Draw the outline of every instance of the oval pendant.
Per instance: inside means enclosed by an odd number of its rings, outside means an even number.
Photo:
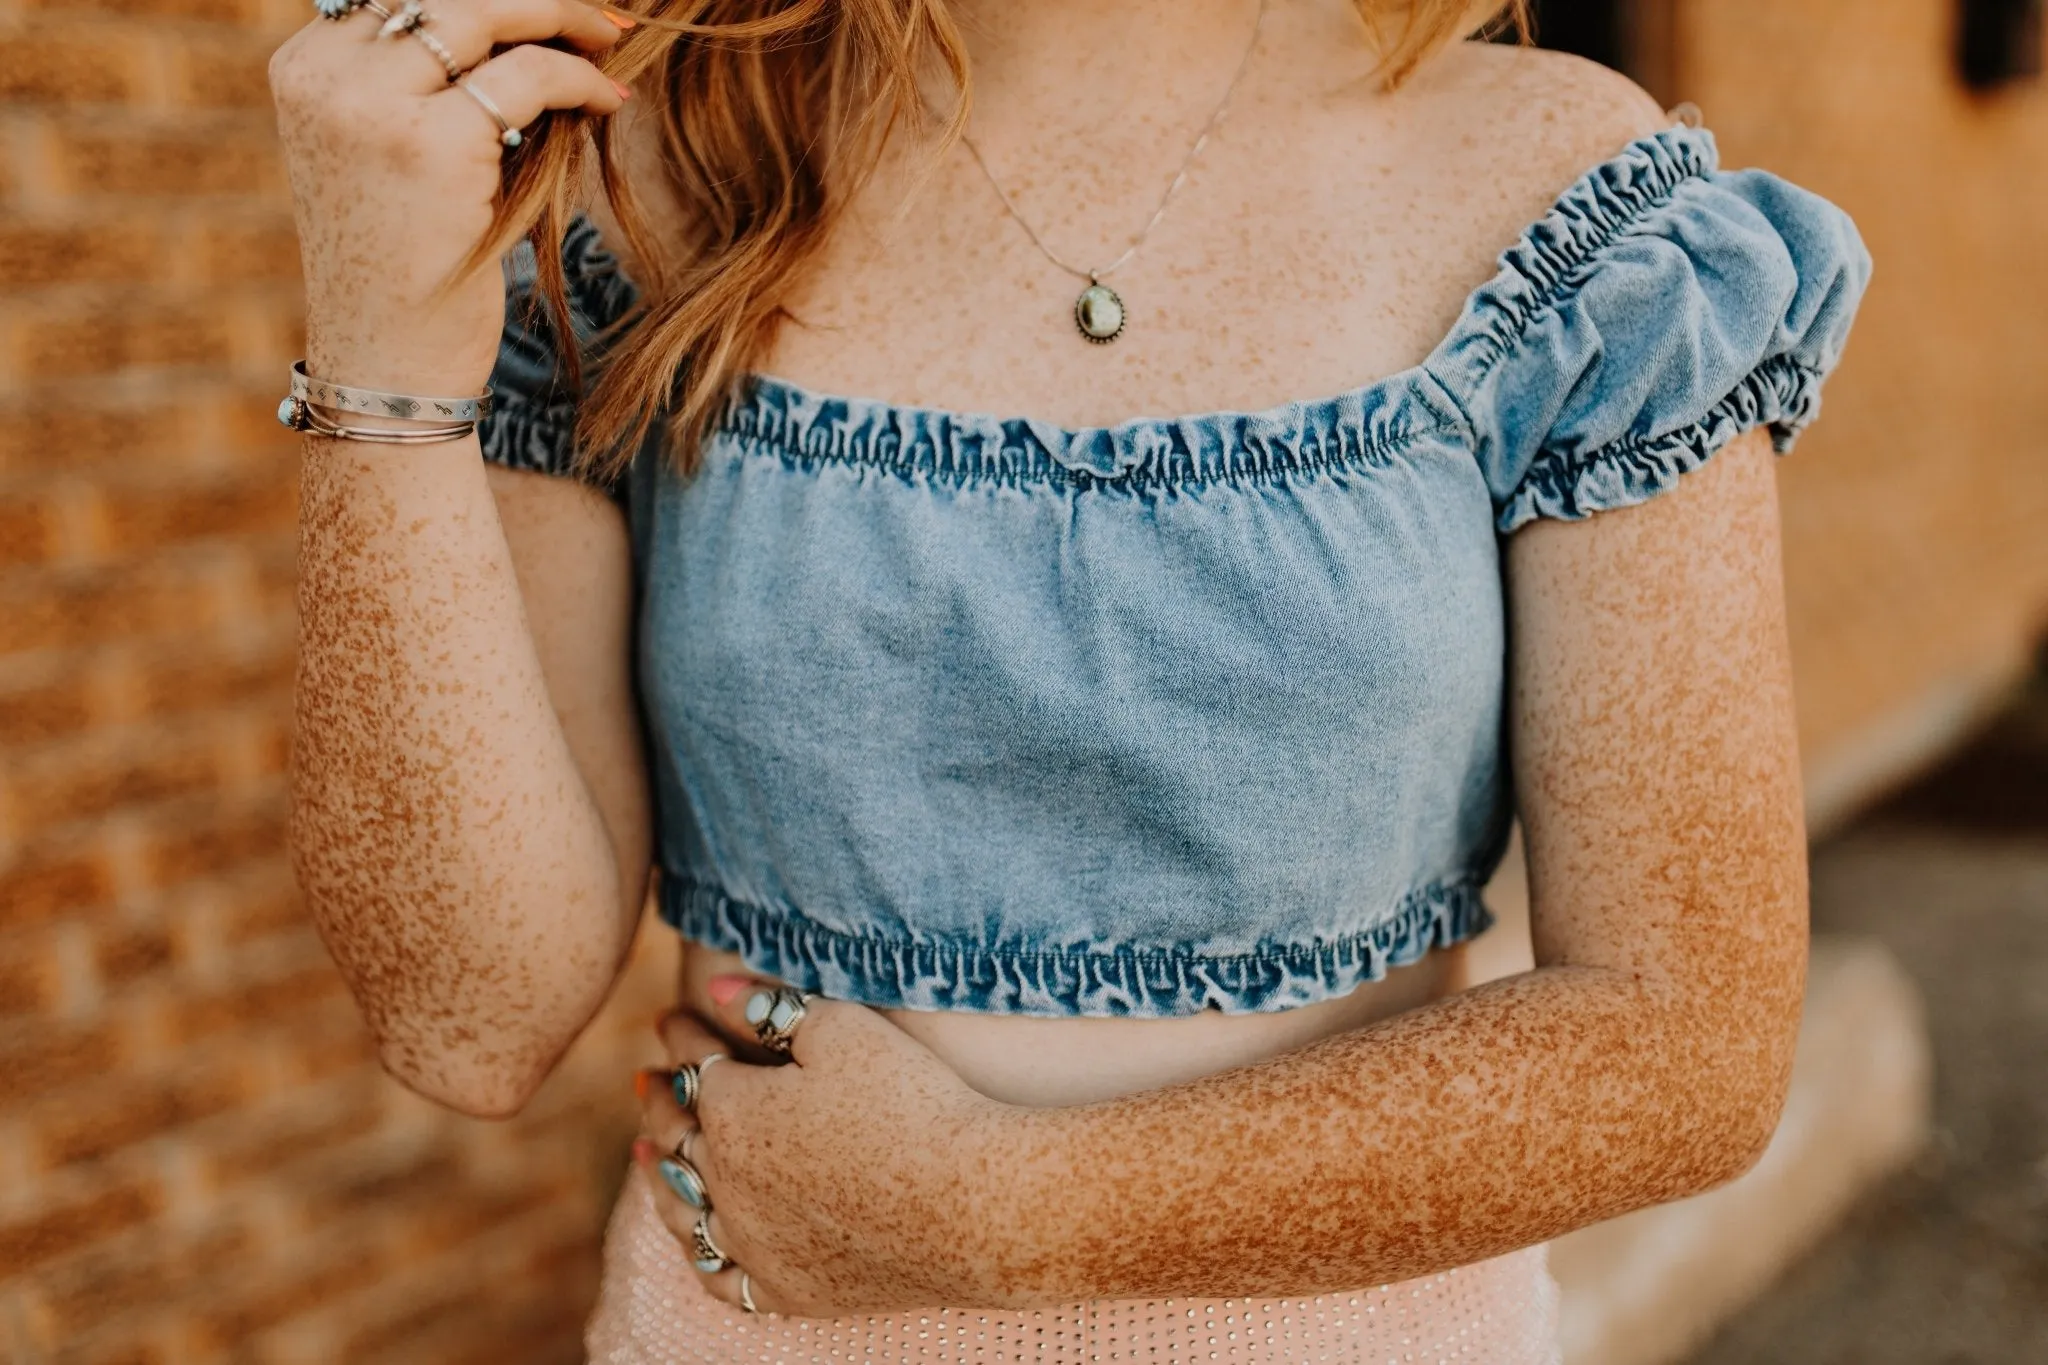
[[[1105,344],[1114,340],[1124,328],[1126,313],[1122,300],[1114,290],[1098,282],[1093,282],[1078,295],[1075,307],[1075,318],[1079,331],[1090,343]]]

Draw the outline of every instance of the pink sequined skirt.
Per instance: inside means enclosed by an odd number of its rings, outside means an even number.
[[[1019,1313],[942,1309],[900,1314],[826,1319],[748,1315],[705,1292],[677,1241],[658,1220],[650,1187],[635,1169],[630,1175],[607,1232],[600,1299],[585,1335],[590,1361],[603,1365],[820,1365],[856,1361],[868,1365],[1132,1365],[1342,1363],[1472,1362],[1476,1365],[1554,1365],[1562,1358],[1557,1342],[1557,1293],[1542,1246],[1419,1280],[1339,1294],[1293,1299],[1101,1301]]]

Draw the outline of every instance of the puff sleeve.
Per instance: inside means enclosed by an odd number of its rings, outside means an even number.
[[[561,345],[545,309],[537,305],[537,261],[531,242],[521,242],[503,261],[507,300],[505,326],[490,383],[494,393],[493,411],[478,427],[484,460],[505,466],[572,478],[577,397],[566,376]],[[580,216],[572,220],[564,237],[562,256],[575,343],[587,359],[606,332],[630,313],[637,300],[637,291],[604,246],[595,224]],[[604,490],[614,498],[624,499],[624,480]]]
[[[1821,383],[1839,360],[1872,266],[1852,220],[1829,202],[1764,172],[1719,172],[1712,134],[1682,126],[1645,138],[1583,178],[1502,257],[1497,275],[1471,297],[1458,326],[1428,365],[1464,412],[1502,534],[1540,517],[1573,519],[1649,500],[1746,430],[1767,425],[1781,454],[1818,413]]]

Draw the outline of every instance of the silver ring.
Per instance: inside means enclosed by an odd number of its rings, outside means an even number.
[[[747,999],[744,1012],[747,1022],[754,1027],[758,1039],[764,1047],[786,1056],[790,1054],[792,1041],[796,1029],[805,1017],[811,996],[807,992],[787,987],[779,987],[771,991],[757,991]]]
[[[687,1134],[676,1145],[668,1157],[658,1164],[657,1171],[670,1190],[691,1207],[707,1213],[711,1210],[707,1186],[702,1174],[683,1152],[687,1139]]]
[[[696,1269],[705,1274],[716,1274],[733,1264],[731,1260],[716,1243],[711,1236],[708,1224],[709,1210],[698,1216],[692,1228],[693,1262]]]
[[[424,27],[414,27],[408,31],[435,56],[442,66],[450,84],[457,82],[464,73],[451,52],[442,42]]]
[[[741,1306],[746,1313],[753,1314],[759,1312],[753,1300],[751,1282],[748,1272],[743,1269],[740,1271],[739,1286],[739,1298]]]
[[[492,99],[474,86],[465,76],[454,80],[454,86],[469,96],[493,122],[499,130],[498,139],[504,148],[517,148],[523,141],[522,132],[512,126]]]

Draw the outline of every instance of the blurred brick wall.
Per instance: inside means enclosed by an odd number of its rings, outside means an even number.
[[[1730,166],[1764,165],[1839,202],[1857,218],[1878,266],[1844,366],[1828,387],[1823,418],[1781,468],[1800,722],[1814,815],[1828,822],[1923,763],[1965,732],[2026,668],[2030,647],[2048,623],[2048,80],[2037,80],[1988,96],[1972,96],[1955,73],[1956,0],[1651,0],[1668,8],[1668,54],[1645,65],[1669,68],[1668,94],[1700,103]]]
[[[651,1058],[652,963],[526,1118],[495,1126],[446,1117],[381,1078],[352,1008],[297,902],[282,847],[292,615],[296,443],[271,418],[286,364],[299,353],[298,262],[267,101],[267,53],[309,10],[296,0],[0,0],[0,1358],[9,1361],[569,1361],[594,1283],[596,1239],[632,1121],[629,1068]]]

